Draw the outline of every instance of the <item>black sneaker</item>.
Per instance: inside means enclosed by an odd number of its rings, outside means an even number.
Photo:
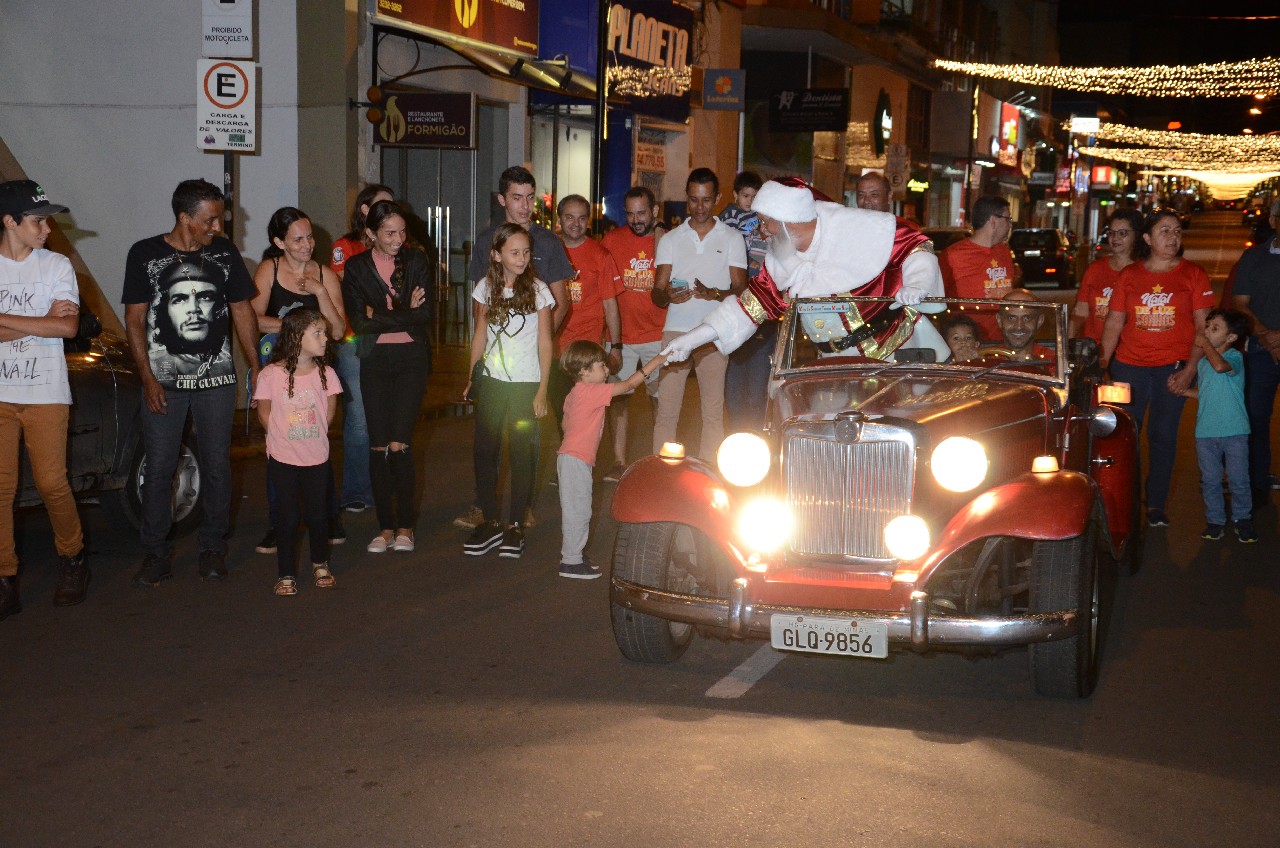
[[[559,576],[572,579],[578,579],[587,580],[599,578],[602,574],[599,569],[594,567],[588,562],[585,561],[577,564],[560,563]]]
[[[0,621],[22,610],[19,594],[18,580],[16,576],[0,578]]]
[[[139,570],[132,579],[132,585],[145,588],[157,586],[162,582],[169,579],[173,576],[169,557],[147,556]]]
[[[1167,515],[1163,509],[1148,509],[1147,514],[1147,522],[1150,527],[1167,527],[1170,523]]]
[[[1221,540],[1224,535],[1224,526],[1219,524],[1208,524],[1201,534],[1201,539],[1212,540]]]
[[[328,529],[329,541],[331,545],[339,545],[345,543],[347,536],[340,516],[333,516],[329,521]]]
[[[499,556],[505,558],[520,558],[525,544],[525,540],[522,527],[517,524],[506,529],[503,534],[499,548]]]
[[[277,542],[276,531],[272,527],[255,547],[255,551],[262,554],[273,554],[277,552]]]
[[[341,509],[346,512],[355,513],[360,513],[366,510],[367,505],[361,501],[357,500],[352,500],[341,505]]]
[[[211,550],[201,551],[199,558],[199,576],[202,581],[213,580],[224,580],[227,576],[227,570],[225,564],[225,554]]]
[[[1258,542],[1258,536],[1254,530],[1252,522],[1248,520],[1239,520],[1235,522],[1235,530],[1238,541],[1242,543],[1250,544]]]
[[[494,549],[503,541],[504,533],[502,526],[494,522],[483,522],[475,528],[464,545],[464,551],[467,555],[480,556]]]
[[[54,606],[69,606],[78,604],[84,601],[91,575],[85,560],[85,551],[81,550],[75,557],[59,557],[61,568],[53,599]]]

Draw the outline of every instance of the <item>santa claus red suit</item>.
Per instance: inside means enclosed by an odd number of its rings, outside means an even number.
[[[805,331],[825,355],[860,355],[885,359],[900,347],[931,347],[941,362],[950,352],[933,325],[913,307],[927,297],[943,297],[943,283],[938,263],[928,237],[889,213],[845,207],[834,203],[815,200],[809,188],[768,181],[760,190],[752,206],[772,235],[762,272],[740,296],[728,298],[697,327],[672,342],[664,351],[670,361],[681,361],[699,345],[711,342],[727,354],[751,337],[762,322],[780,317],[789,299],[846,295],[895,297],[896,303],[882,302],[849,309],[837,323],[827,317],[816,327],[806,320]]]

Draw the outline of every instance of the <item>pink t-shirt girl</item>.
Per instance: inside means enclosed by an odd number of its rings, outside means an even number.
[[[313,466],[323,464],[329,458],[328,427],[328,396],[340,394],[342,390],[338,376],[332,368],[325,366],[325,386],[322,382],[319,368],[307,375],[294,375],[293,397],[288,397],[288,372],[277,362],[262,369],[255,387],[254,399],[271,401],[266,440],[268,456],[284,464],[296,466]]]

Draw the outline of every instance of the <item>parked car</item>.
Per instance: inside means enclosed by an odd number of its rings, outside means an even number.
[[[1045,284],[1049,287],[1069,288],[1075,285],[1075,265],[1076,249],[1065,233],[1055,228],[1026,228],[1013,230],[1009,240],[1009,246],[1022,272],[1023,284],[1028,287],[1038,284]]]
[[[988,344],[973,362],[936,363],[932,351],[899,351],[893,362],[845,355],[830,328],[858,333],[868,307],[883,308],[886,298],[797,299],[783,317],[770,380],[767,425],[762,433],[734,433],[721,444],[715,465],[686,456],[678,443],[632,465],[619,482],[611,508],[618,525],[610,589],[613,635],[624,657],[638,662],[665,663],[678,659],[697,633],[723,638],[767,637],[775,649],[862,658],[885,658],[890,650],[991,652],[1026,648],[1035,691],[1050,696],[1085,697],[1094,689],[1115,579],[1141,562],[1137,440],[1132,418],[1110,401],[1126,399],[1121,387],[1103,386],[1092,339],[1067,340],[1068,308],[1060,304],[1028,303],[1022,320],[1040,321],[1033,361],[1019,361],[1009,344]],[[947,300],[927,306],[971,314],[1003,308],[997,301]]]
[[[1244,209],[1242,213],[1241,225],[1251,227],[1268,222],[1268,210],[1260,206],[1252,206]]]
[[[96,318],[83,309],[80,335],[63,343],[73,401],[68,429],[68,475],[73,492],[81,499],[96,499],[107,513],[111,527],[139,527],[141,512],[141,485],[146,473],[146,458],[142,443],[140,414],[141,382],[125,341],[102,333]],[[200,466],[192,437],[183,440],[173,487],[174,535],[183,535],[197,528],[202,516]],[[25,447],[20,456],[21,482],[15,503],[21,508],[42,503],[33,482]]]
[[[924,234],[928,236],[934,245],[934,251],[939,254],[949,246],[970,236],[972,232],[966,227],[940,227],[936,228],[927,228],[923,229]]]

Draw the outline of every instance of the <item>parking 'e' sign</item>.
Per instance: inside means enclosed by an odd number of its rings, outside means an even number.
[[[197,64],[197,147],[202,150],[216,150],[253,152],[256,148],[256,101],[255,86],[257,67],[254,63],[223,60],[199,60]]]

